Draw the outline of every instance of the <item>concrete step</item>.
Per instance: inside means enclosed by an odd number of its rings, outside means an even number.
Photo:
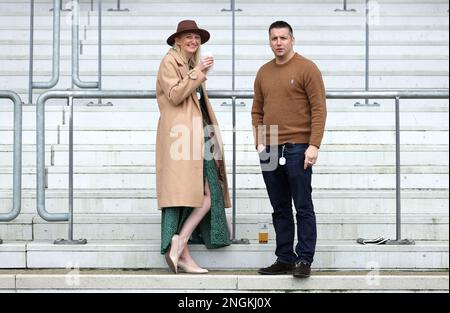
[[[77,119],[77,124],[87,119],[100,113],[111,118],[116,114],[124,116],[140,112],[138,117],[150,114],[151,119],[159,117],[159,110],[157,104],[156,99],[104,99],[113,103],[113,106],[87,106],[89,102],[96,99],[74,99],[74,111]],[[367,112],[372,112],[376,113],[389,112],[394,116],[394,99],[375,99],[379,106],[375,107],[359,107],[354,104],[361,99],[327,99],[327,111],[333,116],[335,112],[350,112],[355,114]],[[400,103],[401,107],[401,113],[405,112],[428,113],[437,114],[435,113],[449,112],[448,99],[401,99]],[[229,99],[210,99],[216,115],[221,123],[223,118],[228,118],[232,115],[232,110]],[[61,118],[55,118],[60,124],[64,119],[63,111],[68,112],[67,99],[52,99],[46,102],[45,111],[50,113],[57,112],[61,112]],[[0,99],[0,107],[2,126],[12,125],[11,121],[13,117],[13,106],[11,101],[7,99]],[[251,116],[252,99],[243,99],[237,98],[236,114],[239,119],[240,115],[247,116]],[[28,118],[27,122],[32,123],[36,116],[36,105],[25,104],[22,108],[23,112],[23,120]],[[28,90],[23,88],[15,90],[24,101],[28,96]],[[33,94],[36,97],[45,92],[45,90],[34,90]],[[52,116],[46,117],[46,124],[55,120]],[[349,114],[346,118],[351,118],[353,114]],[[208,88],[210,91],[214,89]]]
[[[104,145],[106,144],[117,145],[133,143],[134,144],[155,144],[156,132],[147,129],[101,130],[84,129],[75,127],[74,132],[74,144],[79,145]],[[370,130],[363,129],[359,130],[345,130],[336,129],[326,131],[322,144],[327,145],[333,144],[350,145],[373,144],[378,145],[387,144],[391,145],[395,143],[395,134],[393,129],[385,130],[374,129]],[[448,145],[448,130],[402,130],[402,143],[406,145]],[[68,144],[68,132],[64,131],[58,131],[57,127],[54,129],[47,129],[45,133],[45,142],[50,145],[63,144]],[[254,141],[252,131],[236,131],[236,144],[241,145],[251,145]],[[36,143],[36,131],[24,128],[23,133],[23,145],[32,145]],[[2,143],[10,145],[13,143],[12,130],[0,128],[0,136]],[[231,132],[222,130],[222,136],[224,144],[231,144],[233,141]]]
[[[427,54],[423,53],[419,54],[407,53],[403,54],[393,53],[385,53],[380,52],[376,54],[371,54],[370,59],[375,61],[379,61],[383,60],[388,61],[396,61],[427,60],[448,60],[448,53],[443,53]],[[103,62],[114,61],[118,62],[134,60],[134,61],[151,62],[155,60],[160,60],[164,57],[164,53],[160,54],[138,54],[136,53],[127,55],[107,54],[103,53],[102,58]],[[306,57],[317,62],[320,60],[326,61],[335,60],[348,60],[350,61],[365,60],[365,56],[362,50],[360,53],[343,55],[331,54],[326,54],[323,50],[314,54],[304,55]],[[273,59],[273,54],[268,52],[263,52],[257,53],[256,51],[252,54],[237,54],[234,59],[241,62],[248,61],[263,60],[267,61]],[[28,62],[29,56],[26,54],[6,54],[6,50],[0,53],[0,61],[21,61]],[[39,62],[52,61],[52,55],[38,50],[34,55],[34,60],[35,64],[39,64]],[[228,60],[232,60],[232,56],[220,50],[218,54],[214,54],[214,59],[218,62],[223,62]],[[88,54],[84,52],[80,59],[84,62],[98,60],[98,56],[93,54]],[[60,54],[61,61],[67,61],[71,60],[71,53]]]
[[[123,128],[123,130],[113,129],[106,127],[96,130],[91,128],[74,127],[74,144],[127,144],[131,143],[136,144],[155,144],[156,136],[156,131],[145,128]],[[356,127],[353,129],[336,127],[335,129],[326,129],[322,144],[395,144],[394,126],[388,126],[376,129],[361,127]],[[402,130],[402,135],[401,142],[404,144],[416,144],[435,145],[448,144],[448,129],[440,125],[436,125],[432,128],[425,128],[418,130],[414,129]],[[236,144],[242,145],[244,144],[249,145],[254,143],[253,132],[250,130],[236,130]],[[232,132],[221,127],[221,135],[225,144],[230,144],[233,142],[232,137]],[[60,130],[60,143],[64,144],[68,143],[67,131]],[[55,134],[49,129],[48,134],[46,130],[46,138],[50,139],[48,143],[54,143],[51,140]],[[28,132],[25,128],[24,136]],[[5,142],[7,145],[11,142]],[[27,141],[31,141],[29,137]]]
[[[394,68],[387,66],[392,64],[387,63],[385,67],[380,61],[379,66],[376,60],[369,75],[376,76],[382,75],[382,73],[398,76],[423,76],[427,74],[434,76],[442,76],[449,72],[441,68],[425,68],[416,67],[412,69],[407,67],[401,67],[400,62],[396,61]],[[115,76],[148,77],[156,76],[160,61],[156,60],[150,64],[140,64],[144,67],[127,68],[125,62],[121,65],[116,64],[116,67],[109,66],[102,71],[106,78]],[[364,61],[356,62],[353,66],[348,60],[325,63],[319,60],[316,63],[321,66],[322,76],[341,76],[345,75],[352,76],[357,76],[364,72]],[[239,76],[248,76],[255,75],[259,67],[271,59],[266,60],[261,60],[254,62],[237,62],[236,73]],[[28,62],[18,61],[22,64],[21,68],[17,68],[13,62],[10,70],[6,69],[2,73],[2,77],[7,76],[27,76],[29,71],[25,69]],[[231,62],[225,63],[219,62],[218,68],[214,68],[209,77],[226,76],[230,74],[229,66]],[[97,62],[88,61],[81,66],[83,75],[88,76],[97,76]],[[41,70],[37,70],[33,73],[36,77],[43,76],[51,76],[51,66],[42,65]],[[67,76],[71,73],[69,67],[65,65],[61,72],[61,76]],[[343,67],[343,64],[347,64],[350,68]],[[439,60],[438,64],[446,64]],[[428,64],[425,61],[420,63]],[[111,63],[105,62],[110,65]]]
[[[74,214],[74,238],[85,238],[89,240],[154,240],[160,237],[161,231],[160,224],[161,220],[160,211],[153,208],[148,211],[152,214]],[[391,213],[385,214],[361,214],[357,213],[343,214],[339,212],[333,213],[323,213],[317,208],[317,222],[318,240],[355,240],[360,237],[367,238],[376,238],[382,235],[386,238],[395,238],[396,234],[395,215]],[[3,240],[53,240],[67,237],[68,229],[67,222],[49,223],[34,214],[24,214],[15,221],[7,223],[0,223],[0,235]],[[418,240],[448,240],[449,219],[448,212],[443,214],[402,214],[402,237]],[[257,242],[259,232],[263,224],[269,225],[269,241],[274,243],[276,237],[272,224],[271,212],[252,214],[246,214],[240,210],[236,222],[236,237],[249,239]],[[229,215],[230,229],[231,234],[231,219]]]
[[[98,127],[105,126],[109,128],[113,126],[117,125],[121,128],[130,123],[135,126],[149,126],[156,129],[160,113],[158,112],[127,112],[114,113],[103,112],[99,110],[99,112],[93,112],[77,113],[73,115],[77,125],[86,127],[91,126]],[[368,127],[379,128],[377,129],[390,127],[394,124],[395,112],[373,111],[371,112],[361,111],[355,108],[352,113],[346,112],[333,112],[327,115],[327,129],[336,129],[348,126],[348,129]],[[402,112],[400,121],[402,129],[406,130],[411,129],[417,130],[422,129],[428,129],[432,126],[442,126],[443,129],[448,129],[448,112]],[[239,130],[251,127],[251,114],[243,112],[236,114],[236,124]],[[223,113],[219,111],[217,116],[220,127],[225,131],[232,128],[232,116],[229,112]]]
[[[449,37],[448,32],[448,25],[434,25],[430,26],[401,27],[395,26],[377,26],[371,29],[370,36],[370,40],[397,40],[404,41],[439,40],[448,41]],[[300,27],[294,31],[299,34],[296,39],[301,41],[324,40],[359,40],[365,35],[365,28],[363,24],[355,27],[350,27],[346,25],[340,27],[330,26],[326,26],[320,26]],[[161,27],[152,26],[148,27],[137,26],[129,29],[126,25],[122,28],[114,27],[108,27],[102,28],[102,39],[106,42],[120,38],[125,38],[128,40],[144,40],[148,38],[156,39],[162,42],[173,32],[173,26],[168,24]],[[266,29],[269,24],[266,27],[241,25],[236,29],[236,37],[240,40],[253,40],[256,38],[264,38],[268,36]],[[0,37],[3,40],[13,40],[24,39],[29,36],[29,30],[6,29],[0,28]],[[229,25],[210,27],[206,26],[213,39],[212,43],[220,38],[226,38],[230,37],[230,29]],[[82,30],[80,35],[80,39],[89,41],[98,40],[98,31],[97,27],[80,25]],[[45,40],[51,40],[53,37],[52,29],[44,30],[36,29],[34,33],[34,40],[38,41]],[[71,29],[61,30],[61,39],[66,40],[71,38]]]
[[[331,11],[327,12],[309,13],[297,12],[293,10],[289,12],[282,12],[278,9],[274,8],[272,12],[260,13],[257,7],[251,11],[239,12],[236,15],[237,24],[243,25],[260,26],[265,29],[274,21],[273,16],[278,12],[283,15],[284,19],[292,22],[294,28],[298,28],[304,25],[355,25],[360,26],[365,24],[365,18],[364,11],[349,13],[344,15]],[[151,25],[160,26],[175,25],[186,15],[176,14],[167,9],[159,14],[155,14],[151,12],[104,12],[102,21],[104,26],[118,25],[127,27],[132,26]],[[444,12],[434,13],[407,13],[400,11],[394,12],[387,14],[382,14],[374,20],[377,25],[384,25],[391,26],[400,25],[404,26],[415,25],[448,25],[448,19],[444,8]],[[199,24],[207,29],[212,26],[217,26],[230,27],[230,14],[226,12],[221,12],[221,9],[230,5],[223,4],[212,7],[203,7],[199,8],[203,13],[200,20],[198,17]],[[29,9],[24,12],[16,12],[2,13],[1,17],[0,26],[15,25],[25,26],[29,24]],[[35,25],[50,27],[53,23],[51,11],[43,13],[38,12],[35,16]],[[79,17],[80,25],[89,25],[92,17],[88,10],[82,10]],[[64,12],[63,17],[71,16]],[[301,19],[297,18],[301,15]]]
[[[130,144],[155,144],[156,136],[156,131],[141,128],[132,130],[128,129],[119,130],[115,129],[105,130],[97,130],[75,127],[74,132],[74,144],[79,145],[103,145],[108,144],[113,145]],[[347,130],[343,129],[327,130],[324,137],[322,144],[326,145],[333,144],[351,145],[372,144],[378,145],[387,144],[391,145],[395,143],[395,134],[392,126],[387,130],[381,129],[375,129]],[[402,143],[406,145],[448,145],[448,130],[402,130]],[[45,133],[45,141],[47,145],[68,144],[68,132],[56,129],[47,129]],[[236,131],[236,144],[241,145],[250,145],[254,143],[253,134],[250,130]],[[36,143],[36,131],[24,127],[22,140],[24,145],[32,145]],[[12,130],[4,129],[0,125],[0,138],[3,144],[13,145],[13,134]],[[222,130],[222,136],[224,144],[230,144],[234,141],[232,132]]]
[[[23,125],[22,138],[22,145],[36,145],[36,130],[34,129],[27,128],[27,126]],[[6,144],[13,145],[13,130],[9,127],[5,128],[0,125],[0,139],[2,144]],[[46,144],[54,144],[54,145],[58,143],[58,132],[57,130],[58,126],[56,126],[46,130],[45,139]]]
[[[147,100],[147,107],[150,101],[152,106],[146,109],[129,105],[131,108],[111,107],[86,107],[87,100],[76,100],[74,110],[74,124],[78,127],[86,127],[112,129],[116,126],[120,131],[128,125],[135,127],[147,127],[151,129],[156,129],[160,113],[153,101]],[[352,107],[349,100],[344,105],[340,105],[335,101],[329,100],[327,104],[329,113],[327,117],[327,129],[334,129],[346,126],[350,129],[357,127],[372,127],[377,128],[394,126],[395,115],[392,102],[381,102],[380,107],[369,110],[365,108]],[[409,103],[403,102],[400,122],[403,129],[428,129],[432,126],[439,126],[448,129],[448,107],[441,110],[436,109],[430,112],[433,106],[424,104],[422,110],[416,110],[408,107]],[[63,124],[67,122],[69,107],[60,105],[46,110],[46,125],[51,126]],[[214,101],[214,108],[219,124],[224,130],[232,128],[232,115],[229,108],[221,108],[221,101]],[[252,103],[252,99],[245,99],[246,107],[236,113],[236,123],[239,127],[239,130],[251,127],[251,117],[250,108]],[[13,126],[14,116],[12,104],[7,111],[1,110],[0,127]],[[36,125],[36,117],[35,108],[29,108],[23,115],[23,125],[31,127]],[[67,126],[62,126],[62,129],[67,129]]]
[[[76,124],[82,123],[100,112],[109,118],[114,118],[118,116],[134,115],[138,112],[140,112],[138,117],[150,115],[149,119],[155,119],[159,118],[159,110],[157,104],[156,99],[104,99],[103,102],[111,102],[113,106],[87,106],[89,102],[97,103],[99,99],[74,99],[74,108]],[[333,116],[335,112],[344,112],[351,113],[345,118],[350,118],[355,114],[372,112],[375,114],[390,112],[394,117],[394,99],[382,99],[372,100],[380,106],[374,107],[359,107],[354,105],[361,99],[327,99],[327,109],[329,116]],[[449,113],[448,99],[401,99],[400,103],[401,107],[401,113],[408,112],[419,114],[431,113],[431,115],[444,112]],[[56,117],[46,116],[46,125],[53,122],[63,124],[67,116],[68,108],[66,99],[52,99],[46,103],[45,111],[51,114],[56,114]],[[232,115],[231,100],[226,99],[211,99],[211,103],[220,124],[229,120]],[[11,101],[6,99],[0,99],[0,112],[1,126],[12,126],[13,112],[13,106]],[[237,98],[236,115],[238,119],[242,116],[247,117],[251,116],[252,99],[243,99]],[[36,105],[25,104],[22,108],[24,122],[26,119],[26,125],[35,124],[36,116]],[[24,101],[28,99],[28,90],[24,88],[15,90]],[[33,94],[35,100],[46,90],[34,90]],[[52,112],[60,112],[61,116],[58,118],[57,114]],[[104,119],[99,119],[99,124]]]
[[[123,189],[119,190],[97,189],[74,189],[74,209],[76,214],[142,214],[157,213],[156,189]],[[323,214],[359,214],[364,215],[381,214],[393,214],[395,210],[395,190],[379,189],[313,189],[313,196],[316,213]],[[432,216],[436,216],[448,214],[448,190],[442,189],[412,190],[402,190],[401,197],[402,213],[414,215],[428,213]],[[237,186],[236,195],[236,209],[239,214],[272,214],[272,209],[265,188],[257,189],[247,189]],[[46,207],[49,212],[68,212],[68,189],[52,189],[46,191]],[[36,189],[23,189],[22,214],[36,214]],[[9,212],[12,208],[12,190],[0,189],[0,212]]]
[[[407,40],[391,39],[384,37],[380,39],[370,41],[371,46],[411,47],[446,46],[449,44],[448,38],[430,39],[417,41],[411,40]],[[143,39],[112,39],[102,42],[106,49],[117,46],[124,45],[132,46],[141,49],[153,47],[159,50],[150,50],[152,54],[158,53],[163,55],[168,51],[168,46],[160,44],[162,40],[148,39]],[[360,39],[355,39],[339,40],[335,38],[331,39],[318,37],[314,37],[314,39],[309,40],[305,39],[297,43],[299,47],[330,46],[347,47],[354,47],[365,48],[365,43],[364,37]],[[245,52],[253,54],[257,51],[264,53],[270,53],[270,48],[267,42],[267,35],[261,38],[255,38],[251,40],[236,38],[236,51]],[[220,48],[230,48],[232,40],[226,37],[214,40],[202,46],[202,50],[212,50]],[[16,38],[9,40],[0,40],[0,44],[4,45],[19,46],[25,46],[29,45],[29,39],[24,39]],[[51,38],[48,40],[37,40],[34,42],[36,51],[43,53],[48,53],[48,50],[42,50],[40,46],[46,46],[51,49],[53,42]],[[85,50],[84,48],[94,48],[94,52],[98,51],[98,44],[97,40],[87,39],[82,41],[83,46],[83,53],[79,53],[82,55],[87,51],[89,56],[89,50]],[[71,39],[61,39],[61,49],[71,47]],[[110,50],[105,50],[104,54],[112,54]],[[134,49],[130,54],[136,54],[137,50]],[[240,51],[245,47],[250,50]],[[11,53],[9,49],[3,53]],[[63,54],[67,54],[66,50],[62,50]],[[263,48],[260,50],[255,50],[255,48]],[[222,49],[222,54],[226,51]],[[383,53],[389,53],[387,50]]]
[[[216,293],[263,292],[291,293],[302,292],[316,293],[375,292],[448,292],[448,271],[387,271],[377,269],[373,270],[349,271],[319,271],[314,269],[311,277],[307,280],[294,279],[291,275],[284,275],[276,277],[257,275],[255,270],[244,271],[240,270],[223,271],[213,270],[207,275],[198,276],[183,274],[173,275],[164,270],[155,270],[151,269],[128,271],[130,270],[91,270],[68,267],[64,270],[3,270],[0,274],[0,292],[28,293],[45,292],[81,293],[86,292],[109,292],[158,293],[158,299],[172,298],[177,305],[182,301],[187,301],[194,296],[184,296],[184,293],[202,293],[202,299],[210,299],[214,296],[205,294],[205,292]],[[266,299],[272,308],[278,307],[288,299],[273,294],[260,299]],[[183,293],[183,295],[168,296],[174,293]],[[201,300],[213,303],[213,300]],[[218,306],[220,302],[210,308]]]
[[[56,127],[63,123],[63,118],[64,107],[60,106],[51,108],[53,107],[46,108],[45,122],[46,126],[51,127]],[[13,105],[10,103],[10,110],[6,110],[3,106],[0,110],[0,126],[3,129],[7,128],[13,129],[14,119]],[[22,126],[26,125],[28,127],[35,127],[36,123],[36,114],[35,107],[31,108],[32,107],[23,107],[22,120]]]
[[[295,12],[303,14],[322,14],[326,12],[333,12],[337,8],[342,8],[342,4],[338,1],[325,1],[318,3],[311,1],[257,1],[260,5],[256,11],[254,1],[240,1],[237,6],[240,10],[241,8],[245,14],[265,14],[272,13],[274,9],[285,14],[291,14]],[[130,9],[131,13],[135,12],[157,15],[170,15],[169,13],[176,14],[177,9],[187,13],[195,13],[201,16],[203,12],[198,11],[199,8],[206,8],[211,11],[215,8],[229,7],[221,1],[211,1],[207,3],[203,3],[200,1],[192,1],[187,4],[186,1],[153,1],[149,4],[144,1],[128,1],[121,7]],[[447,8],[445,1],[433,1],[432,5],[425,5],[422,0],[418,2],[412,1],[398,2],[378,1],[379,7],[377,8],[382,15],[396,14],[400,11],[404,13],[425,14],[443,14]],[[21,12],[27,13],[27,5],[19,5],[15,2],[4,1],[0,7],[4,13]],[[39,14],[49,14],[49,10],[54,4],[50,1],[35,3],[35,12]],[[364,4],[358,3],[350,3],[349,8],[355,9],[359,12],[364,12]],[[90,10],[90,4],[81,2],[80,6],[83,11]],[[113,4],[105,4],[103,8],[106,14],[107,9],[117,7]],[[93,16],[96,14],[97,6],[94,6]],[[348,14],[354,13],[340,13],[341,15]]]
[[[409,42],[396,41],[389,44],[386,42],[379,42],[371,43],[370,53],[370,57],[375,59],[380,55],[392,55],[397,57],[405,55],[420,58],[431,58],[435,55],[443,55],[448,57],[448,42],[442,41],[426,42],[422,45],[422,41],[413,43]],[[330,55],[330,51],[333,51],[333,56],[341,59],[347,59],[351,56],[357,55],[361,58],[365,56],[364,41],[345,43],[336,41],[327,43],[307,42],[296,43],[295,50],[313,60],[319,60],[313,56]],[[151,56],[155,59],[161,59],[168,52],[168,47],[160,43],[150,44],[145,43],[129,45],[115,43],[115,44],[106,42],[102,48],[102,53],[104,57],[110,55],[128,59],[133,59],[137,56],[147,58]],[[274,57],[269,47],[266,43],[262,43],[256,46],[237,43],[236,49],[236,59],[247,58],[256,54],[257,52],[258,58],[269,60]],[[28,59],[29,55],[29,43],[24,40],[19,42],[15,41],[7,41],[8,49],[0,50],[0,55],[4,56],[11,55],[15,55],[19,57]],[[227,44],[216,44],[208,43],[203,47],[204,51],[209,50],[216,56],[225,55],[230,59],[231,53],[231,46]],[[98,47],[91,41],[89,42],[83,42],[83,49],[79,60],[97,58],[98,54]],[[52,55],[52,45],[51,41],[43,42],[35,42],[35,55],[39,61],[39,55]],[[61,56],[71,56],[71,48],[67,43],[61,46]]]
[[[299,24],[295,21],[291,21],[291,25],[295,28],[294,33],[301,33],[309,31],[365,31],[365,23],[358,25],[348,25],[340,23],[330,24]],[[386,31],[388,32],[395,31],[406,32],[415,30],[420,31],[442,31],[448,29],[449,23],[440,25],[436,24],[422,25],[418,24],[410,25],[390,25],[377,23],[373,19],[370,30],[374,32]],[[132,33],[136,31],[146,31],[153,30],[156,37],[173,31],[173,25],[169,24],[156,25],[147,22],[139,25],[129,25],[125,28]],[[80,26],[81,35],[84,37],[93,34],[98,33],[98,17],[96,12],[90,14],[90,23],[85,24],[87,19],[81,21]],[[246,25],[242,20],[238,20],[235,26],[236,34],[254,31],[265,31],[269,25],[262,24],[258,25]],[[0,32],[16,32],[19,34],[29,31],[29,25],[11,24],[9,25],[0,25]],[[41,35],[47,39],[52,39],[52,36],[47,36],[53,31],[53,24],[47,25],[34,25],[35,38]],[[218,24],[202,24],[202,27],[207,28],[211,33],[215,33],[219,31],[229,31],[231,27],[230,23]],[[423,12],[419,13],[405,13],[405,16],[419,18],[432,16],[444,19],[448,12],[428,13]],[[72,25],[63,21],[60,26],[61,38],[71,38]],[[125,29],[122,25],[109,24],[107,25],[102,25],[102,33],[106,34],[117,30],[118,34]],[[197,12],[199,17],[204,15],[212,17],[215,16],[223,16],[223,13],[218,13],[212,12]],[[155,16],[173,15],[173,12],[160,12],[153,15],[145,13],[151,18]],[[263,13],[259,15],[257,13],[247,12],[248,16],[266,16],[274,14]],[[309,13],[310,16],[317,17],[329,16],[332,14],[321,14]],[[4,16],[11,16],[16,14],[21,16],[27,13],[11,12]],[[398,16],[398,14],[387,13],[383,16]],[[354,13],[349,13],[349,16],[358,16]],[[19,38],[27,37],[23,33]],[[117,20],[123,17],[116,15]],[[348,16],[341,16],[344,20]],[[302,12],[302,17],[307,14]],[[10,37],[14,40],[18,37]],[[105,15],[110,17],[113,15]],[[267,35],[267,31],[263,34]]]
[[[314,178],[312,184],[313,188],[321,188],[330,189],[340,186],[340,188],[359,189],[373,188],[377,189],[384,188],[395,188],[395,166],[333,166],[317,165],[314,169]],[[156,169],[151,166],[139,166],[117,167],[74,167],[74,188],[113,189],[132,189],[156,185]],[[448,189],[448,166],[403,166],[401,173],[401,184],[403,189]],[[251,188],[265,188],[259,164],[252,166],[241,166],[236,169],[236,185],[241,186],[251,186]],[[49,189],[68,186],[68,168],[64,167],[48,167],[47,185]],[[36,168],[24,168],[22,172],[22,188],[36,188]],[[12,188],[12,168],[0,168],[0,189]],[[232,182],[231,169],[228,166],[228,181]]]
[[[74,189],[74,205],[77,214],[145,214],[154,211],[157,207],[155,189],[125,189],[121,190],[95,189]],[[350,190],[340,189],[314,189],[313,194],[316,212],[326,214],[339,212],[343,214],[389,214],[395,212],[395,190],[359,189]],[[448,213],[448,190],[402,190],[402,212],[409,214],[421,214],[425,212],[438,215]],[[272,209],[265,189],[247,189],[238,187],[236,191],[236,207],[238,212],[247,214],[272,213]],[[64,189],[52,189],[46,191],[46,207],[51,212],[67,212],[68,191]],[[36,212],[36,195],[34,189],[24,189],[22,193],[23,199],[21,212],[31,214]],[[3,189],[0,192],[0,212],[9,212],[12,208],[12,191]]]
[[[75,104],[74,109],[76,115],[73,117],[77,119],[76,124],[91,115],[86,112],[96,113],[101,112],[112,115],[119,112],[124,115],[129,113],[142,112],[143,115],[148,114],[154,114],[155,119],[159,110],[155,99],[103,99],[103,103],[112,102],[112,106],[93,107],[86,104],[91,103],[98,103],[98,99],[74,99]],[[365,112],[390,112],[394,116],[394,105],[395,101],[392,99],[377,99],[376,102],[380,105],[376,107],[359,107],[354,104],[365,100],[357,99],[327,99],[327,110],[330,116],[334,115],[334,112],[348,112],[350,118],[354,113]],[[430,113],[441,112],[449,112],[448,99],[401,99],[400,103],[401,107],[401,112],[426,112]],[[232,116],[231,99],[211,99],[211,103],[220,124]],[[2,126],[12,125],[13,107],[11,101],[6,99],[0,99],[0,115],[5,116],[2,120]],[[237,99],[237,100],[236,113],[238,119],[240,115],[247,116],[251,115],[252,99]],[[53,99],[46,103],[46,112],[56,111],[60,112],[65,110],[67,118],[67,99]],[[35,123],[35,105],[30,105],[26,103],[23,107],[23,118],[28,120],[31,123]],[[20,88],[15,90],[24,102],[28,101],[28,90],[24,88]],[[33,95],[34,104],[40,95],[46,91],[42,90],[34,90]],[[53,122],[64,123],[64,115],[61,115],[61,119],[46,121],[46,124]],[[80,120],[77,115],[81,113],[86,115]],[[328,89],[328,91],[337,91],[332,89]],[[208,88],[210,91],[214,89]]]
[[[416,71],[437,71],[442,69],[448,67],[448,59],[445,60],[372,60],[371,65],[371,71],[379,72],[384,71],[403,71],[408,72],[414,67]],[[107,71],[122,71],[126,76],[128,72],[136,72],[145,69],[158,69],[162,58],[161,58],[150,60],[116,60],[104,60],[102,63],[103,69]],[[320,69],[325,72],[338,71],[358,71],[364,68],[365,64],[364,60],[339,60],[315,60],[315,62]],[[267,59],[251,60],[237,60],[235,66],[238,71],[256,71],[271,58]],[[27,70],[29,66],[29,60],[0,60],[0,66],[5,71]],[[217,60],[216,58],[214,68],[210,75],[216,71],[222,72],[232,68],[232,60]],[[83,60],[80,69],[80,73],[85,73],[98,66],[98,62],[95,58],[88,60]],[[36,60],[34,63],[34,70],[38,73],[52,68],[52,60],[44,61]],[[61,66],[64,72],[71,69],[71,60],[61,62]]]
[[[413,69],[407,72],[405,71],[379,71],[370,73],[370,86],[374,89],[393,89],[400,90],[423,89],[448,89],[448,70],[428,71],[417,71]],[[140,72],[104,72],[103,81],[104,90],[153,90],[156,85],[156,71],[142,71]],[[323,72],[324,83],[328,90],[336,89],[345,90],[363,89],[364,85],[365,71],[362,69],[358,71],[341,71]],[[0,72],[0,85],[7,90],[15,90],[24,88],[28,83],[28,71],[20,71],[16,72]],[[231,89],[232,83],[232,75],[231,71],[214,71],[208,79],[207,85],[210,90],[222,90]],[[252,90],[256,72],[252,71],[244,72],[239,70],[235,78],[235,84],[239,89]],[[68,71],[63,71],[56,89],[66,89],[71,86],[71,77]],[[80,73],[82,81],[98,81],[97,72]],[[36,81],[49,81],[51,74],[50,72],[37,72],[35,78]]]
[[[74,166],[155,166],[155,145],[75,145],[74,150]],[[395,163],[395,146],[389,145],[360,145],[356,147],[352,145],[323,145],[320,152],[320,164],[341,164],[350,163],[354,165],[389,166]],[[448,166],[448,147],[444,145],[417,145],[401,145],[401,157],[402,165],[435,165]],[[46,151],[46,166],[68,166],[68,145],[47,146]],[[259,158],[253,145],[239,145],[236,150],[237,166],[255,165],[259,163]],[[22,161],[25,167],[33,167],[36,163],[36,146],[25,145],[22,150]],[[12,167],[13,145],[0,145],[0,167]],[[225,159],[231,161],[233,156],[231,145],[225,145]]]
[[[86,268],[116,268],[143,269],[154,268],[163,269],[167,268],[164,258],[160,253],[159,243],[148,241],[135,241],[89,242],[85,245],[55,245],[50,242],[6,242],[0,246],[0,268],[65,268],[69,267]],[[421,269],[448,270],[448,242],[418,242],[414,245],[401,246],[381,245],[376,246],[368,245],[360,245],[355,242],[318,241],[313,269],[342,269],[362,270],[374,268],[379,269]],[[274,263],[274,244],[261,244],[253,243],[249,245],[236,244],[220,249],[208,250],[202,245],[192,245],[190,248],[192,255],[200,265],[210,269],[255,269]]]

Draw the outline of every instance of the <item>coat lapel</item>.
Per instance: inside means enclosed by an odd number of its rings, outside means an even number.
[[[179,54],[179,53],[174,50],[175,49],[170,49],[168,53],[172,56],[173,56],[176,61],[178,65],[178,69],[181,79],[183,79],[187,76],[189,71],[189,67],[188,65]],[[200,112],[200,105],[196,92],[191,95],[196,105]],[[205,90],[204,86],[202,86],[204,94],[205,96]]]

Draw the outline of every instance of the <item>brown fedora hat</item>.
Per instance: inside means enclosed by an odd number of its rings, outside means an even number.
[[[173,34],[167,39],[167,44],[171,46],[173,46],[175,42],[175,37],[176,37],[182,33],[191,32],[198,34],[201,38],[201,42],[202,44],[206,43],[209,39],[211,34],[207,31],[203,29],[198,28],[198,27],[195,21],[191,20],[184,20],[178,23],[177,31]]]

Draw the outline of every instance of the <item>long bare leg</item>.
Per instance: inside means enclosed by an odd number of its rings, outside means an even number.
[[[195,208],[189,216],[183,226],[179,234],[179,245],[178,250],[179,258],[183,261],[189,264],[197,266],[195,262],[190,255],[187,243],[192,233],[201,221],[205,215],[209,212],[211,205],[211,196],[209,186],[206,180],[205,187],[205,193],[202,207]]]

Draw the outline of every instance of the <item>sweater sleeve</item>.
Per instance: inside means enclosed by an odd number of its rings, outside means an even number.
[[[252,118],[253,134],[255,143],[255,147],[257,147],[259,143],[264,143],[265,139],[263,132],[263,128],[264,110],[263,112],[264,99],[261,87],[261,74],[259,70],[255,78],[254,87],[254,92],[253,103],[251,113]]]
[[[180,104],[200,86],[203,81],[207,80],[205,74],[199,70],[195,68],[189,71],[186,76],[182,80],[178,75],[178,66],[176,62],[177,61],[164,59],[160,67],[158,75],[158,79],[164,93],[172,104],[176,106]]]
[[[310,104],[311,116],[311,134],[309,144],[320,148],[321,142],[323,138],[324,132],[327,113],[326,104],[326,95],[325,88],[321,72],[315,64],[311,63],[309,70],[305,72],[305,90]]]

